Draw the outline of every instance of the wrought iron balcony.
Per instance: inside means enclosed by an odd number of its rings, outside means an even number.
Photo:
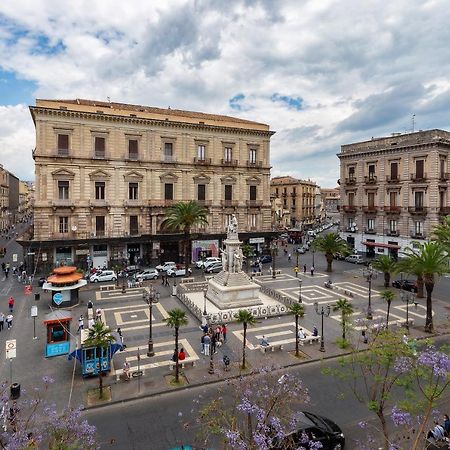
[[[210,165],[211,163],[211,158],[208,158],[194,157],[194,162],[195,164],[204,165]]]
[[[365,234],[376,234],[376,230],[372,228],[365,228],[364,231]]]
[[[386,213],[389,214],[400,214],[401,212],[401,207],[399,206],[384,206],[383,208]]]
[[[342,207],[344,212],[349,213],[355,213],[357,210],[357,206],[353,205],[343,205]]]
[[[348,185],[355,185],[356,183],[356,177],[347,177],[349,178],[345,178],[345,184]]]
[[[262,161],[247,161],[246,163],[247,167],[251,167],[258,168],[262,167]]]
[[[262,200],[246,200],[246,203],[248,207],[258,207],[262,206],[263,202]]]
[[[445,215],[449,215],[450,213],[450,207],[439,207],[439,214]]]
[[[387,175],[386,178],[387,183],[393,183],[391,184],[399,183],[400,181],[400,179],[398,175],[395,176]]]
[[[234,160],[222,159],[221,162],[222,165],[227,166],[237,166],[238,164],[238,160]]]
[[[177,163],[177,159],[176,156],[172,155],[164,155],[162,161],[164,163]]]
[[[398,236],[400,235],[399,230],[393,230],[385,229],[384,232],[385,235],[390,236]]]
[[[439,176],[440,181],[448,181],[450,178],[450,173],[445,172],[441,172]]]
[[[238,201],[236,200],[221,200],[221,205],[224,207],[234,207],[238,206]]]
[[[426,173],[422,173],[418,174],[417,173],[413,173],[412,175],[411,173],[411,181],[416,182],[421,182],[426,181],[427,177],[427,175]]]
[[[426,215],[427,213],[427,207],[419,206],[411,206],[413,207],[408,207],[408,210],[410,214],[422,215]]]
[[[356,227],[346,227],[345,230],[345,232],[351,233],[355,233],[358,231],[354,228]]]
[[[362,207],[364,213],[376,213],[378,211],[378,207],[374,205],[371,205],[367,206],[367,205]]]
[[[426,239],[426,237],[425,233],[421,232],[417,232],[413,230],[412,230],[410,234],[411,238],[423,240],[424,239]]]
[[[364,182],[367,184],[376,184],[377,182],[377,176],[375,175],[364,176]]]

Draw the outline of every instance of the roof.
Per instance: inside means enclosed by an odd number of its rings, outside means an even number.
[[[95,100],[79,99],[36,99],[36,106],[40,107],[59,108],[65,106],[71,110],[81,111],[91,107],[92,112],[98,112],[95,110],[101,109],[104,114],[123,115],[132,113],[136,113],[137,117],[148,118],[148,116],[155,116],[160,120],[172,120],[177,121],[182,118],[199,121],[209,121],[238,126],[239,125],[262,130],[268,131],[270,127],[266,124],[230,116],[176,109],[169,108],[163,108],[114,102],[107,102]]]

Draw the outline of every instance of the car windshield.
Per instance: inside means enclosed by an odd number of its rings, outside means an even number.
[[[318,427],[328,429],[328,425],[319,417],[316,416],[309,413],[304,413],[305,416],[309,418],[308,419]]]

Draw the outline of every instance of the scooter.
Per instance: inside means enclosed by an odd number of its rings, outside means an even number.
[[[325,282],[324,283],[324,287],[330,289],[332,289],[332,282],[333,281],[329,280]]]

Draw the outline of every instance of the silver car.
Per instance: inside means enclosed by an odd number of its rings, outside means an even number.
[[[136,279],[139,281],[140,280],[144,281],[145,280],[154,280],[158,279],[159,275],[158,269],[154,268],[149,268],[136,275]]]

